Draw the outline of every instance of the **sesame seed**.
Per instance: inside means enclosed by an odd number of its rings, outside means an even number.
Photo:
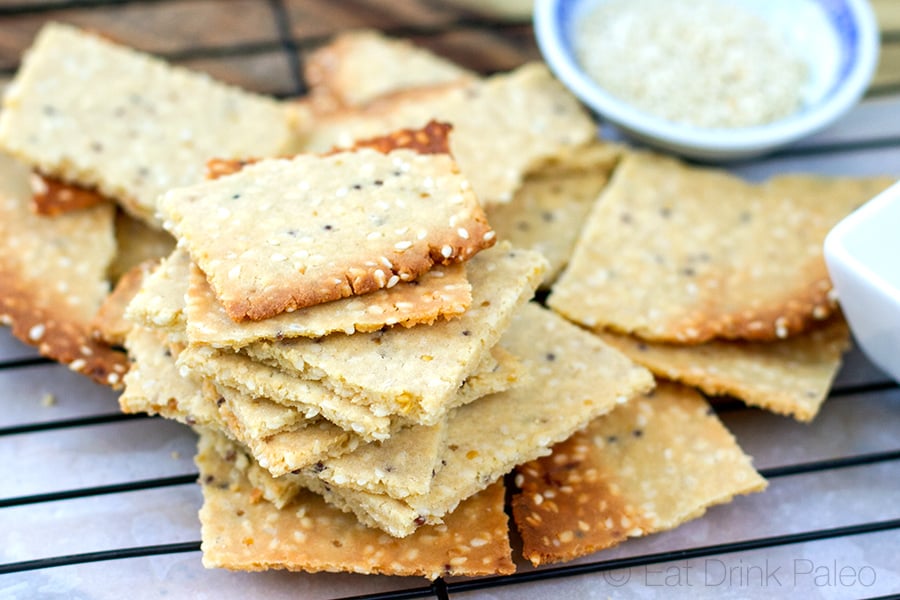
[[[483,235],[483,240],[485,241],[489,241],[495,238],[496,236],[496,232],[492,230],[487,232]]]
[[[228,273],[228,278],[233,279],[237,278],[240,274],[241,270],[241,265],[236,265],[230,269]]]
[[[281,262],[286,260],[288,258],[284,255],[279,253],[276,253],[271,255],[271,260],[277,262]]]
[[[110,385],[114,385],[119,382],[120,378],[118,374],[114,373],[111,373],[107,376],[107,380]]]
[[[453,251],[453,248],[449,245],[444,245],[441,249],[441,254],[444,258],[448,258],[452,255]]]
[[[373,231],[366,235],[368,241],[369,240],[374,240],[383,237],[382,233],[378,231]]]
[[[457,228],[457,233],[460,237],[464,239],[468,239],[469,235],[468,231],[464,228]]]
[[[30,328],[28,335],[29,339],[33,341],[36,341],[42,338],[46,330],[46,326],[39,323]]]
[[[391,288],[395,286],[400,280],[400,278],[396,275],[392,275],[389,279],[386,286],[387,288]]]
[[[402,242],[398,242],[394,245],[395,249],[400,250],[400,251],[408,249],[413,245],[411,241],[400,241]]]
[[[69,368],[74,371],[79,371],[86,366],[86,361],[81,358],[75,360],[70,363]]]

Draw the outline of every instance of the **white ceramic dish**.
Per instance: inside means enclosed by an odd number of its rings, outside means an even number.
[[[866,0],[722,0],[738,5],[772,22],[810,66],[810,79],[804,93],[804,103],[796,113],[766,125],[729,129],[700,128],[674,123],[643,112],[606,92],[586,74],[575,59],[571,42],[573,25],[585,12],[604,0],[535,0],[534,25],[538,44],[546,61],[559,79],[592,109],[633,137],[654,146],[689,157],[709,161],[721,161],[747,158],[767,153],[822,129],[837,119],[858,102],[872,78],[878,60],[879,32],[873,12]]]
[[[827,236],[824,247],[826,262],[843,310],[858,343],[873,362],[900,382],[900,233],[900,182],[870,201],[840,222]]]

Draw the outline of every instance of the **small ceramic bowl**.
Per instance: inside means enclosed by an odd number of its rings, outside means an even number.
[[[874,363],[900,382],[900,235],[900,182],[864,205],[835,226],[826,238],[824,248],[826,262],[842,308],[857,342]]]
[[[589,9],[606,0],[536,0],[534,11],[535,34],[544,58],[559,79],[590,108],[632,137],[651,145],[688,157],[708,161],[723,161],[747,158],[767,153],[820,130],[832,123],[856,104],[870,83],[878,60],[879,32],[873,12],[866,0],[729,0],[760,17],[770,20],[809,65],[810,79],[807,85],[802,106],[794,114],[765,125],[737,128],[702,128],[676,123],[651,115],[608,93],[586,74],[575,58],[572,42],[574,25]]]

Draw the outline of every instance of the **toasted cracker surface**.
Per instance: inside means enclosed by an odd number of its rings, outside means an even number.
[[[733,396],[751,405],[794,417],[802,421],[810,421],[815,417],[841,364],[841,356],[850,344],[849,330],[841,317],[837,316],[812,330],[783,340],[768,342],[745,342],[713,341],[691,346],[647,342],[622,334],[600,333],[601,338],[659,376],[697,387],[707,394]]]
[[[193,73],[62,24],[47,24],[37,36],[5,98],[0,123],[0,145],[49,176],[94,189],[121,202],[131,214],[158,226],[155,216],[156,197],[171,188],[192,184],[201,179],[205,161],[212,157],[277,156],[290,141],[291,132],[287,113],[277,102],[218,83],[203,74]]]
[[[292,376],[318,380],[335,395],[369,407],[382,414],[395,414],[423,424],[433,424],[457,403],[459,387],[497,342],[509,323],[516,308],[530,298],[541,277],[545,262],[538,254],[524,250],[513,250],[507,245],[501,245],[476,255],[467,265],[473,296],[472,306],[459,318],[426,326],[350,335],[334,334],[320,340],[297,338],[280,342],[257,342],[242,350],[254,360],[273,362]]]
[[[761,491],[767,485],[701,396],[689,388],[676,384],[660,382],[653,393],[633,400],[591,423],[587,428],[554,447],[552,454],[517,468],[518,490],[513,498],[513,516],[524,542],[523,555],[535,565],[568,560],[615,545],[626,539],[669,529],[703,514],[708,506],[728,501],[735,495]]]
[[[360,30],[340,34],[327,44],[307,56],[304,62],[304,75],[318,107],[359,107],[387,94],[406,89],[429,86],[451,82],[474,80],[477,75],[405,40],[393,39],[373,30]]]
[[[362,525],[352,516],[327,505],[316,495],[309,493],[300,494],[281,510],[267,502],[254,501],[254,489],[244,474],[240,449],[212,433],[203,433],[199,443],[197,461],[203,485],[204,503],[201,512],[204,566],[243,570],[281,569],[309,571],[344,571],[375,574],[418,575],[433,579],[443,575],[482,575],[514,572],[503,505],[504,489],[499,482],[465,503],[439,527],[427,528],[404,540],[397,540]]]
[[[216,298],[204,275],[196,266],[192,268],[187,300],[187,335],[190,342],[215,346],[239,348],[259,340],[288,339],[294,337],[320,337],[335,332],[351,333],[376,331],[386,326],[400,325],[409,327],[420,324],[431,324],[439,318],[449,319],[461,315],[471,302],[471,286],[468,282],[464,263],[447,266],[434,266],[415,281],[399,283],[391,288],[308,307],[260,321],[245,321],[237,324],[230,318]]]
[[[531,63],[508,74],[498,75],[466,85],[449,84],[445,86],[401,93],[375,103],[362,111],[338,111],[307,120],[307,130],[300,132],[300,142],[309,151],[326,151],[335,146],[352,146],[356,140],[406,127],[420,127],[433,118],[452,123],[455,131],[451,139],[451,151],[479,199],[485,206],[499,202],[508,202],[528,171],[570,148],[582,146],[595,136],[595,125],[578,103],[551,75],[545,66]]]
[[[717,169],[690,167],[672,158],[646,153],[632,153],[624,158],[588,220],[568,266],[552,290],[548,305],[586,327],[627,332],[649,340],[697,343],[717,337],[734,339],[773,340],[800,332],[830,315],[835,306],[821,248],[826,233],[843,217],[891,183],[889,178],[858,179],[784,175],[756,186]]]
[[[0,322],[11,326],[13,335],[24,342],[37,347],[41,354],[67,365],[73,370],[104,384],[119,387],[127,366],[126,356],[91,336],[91,320],[109,292],[106,271],[114,253],[113,228],[114,206],[102,205],[53,217],[36,216],[29,207],[31,194],[29,170],[6,155],[0,155]]]
[[[494,236],[476,199],[449,154],[424,154],[406,148],[387,153],[366,148],[324,156],[300,155],[292,159],[268,160],[251,164],[234,174],[191,187],[168,192],[160,202],[172,232],[187,246],[193,260],[203,272],[229,316],[235,320],[258,320],[308,306],[373,291],[415,279],[434,265],[461,262],[494,243]]]
[[[521,359],[527,375],[520,384],[504,392],[487,396],[452,411],[447,426],[446,450],[439,456],[444,467],[436,473],[428,493],[408,496],[400,500],[381,495],[306,484],[325,496],[328,501],[353,512],[363,521],[382,528],[394,536],[406,536],[424,523],[436,523],[462,500],[492,482],[518,464],[548,453],[551,445],[566,438],[595,417],[607,412],[633,395],[650,389],[654,382],[650,373],[595,337],[533,303],[522,308],[503,338],[503,346]]]
[[[118,280],[114,289],[106,298],[91,321],[91,328],[93,336],[112,346],[122,346],[128,333],[134,324],[124,316],[128,305],[143,285],[143,281],[158,265],[158,261],[149,261],[143,264],[135,266]]]
[[[67,212],[86,208],[110,201],[109,199],[95,191],[66,183],[54,178],[44,176],[38,173],[32,173],[31,179],[32,195],[31,208],[35,213],[46,216],[54,216]]]

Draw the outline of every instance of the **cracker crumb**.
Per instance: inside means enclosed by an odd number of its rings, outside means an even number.
[[[57,400],[55,396],[51,393],[45,393],[41,399],[41,405],[45,407],[51,407],[57,405]]]

